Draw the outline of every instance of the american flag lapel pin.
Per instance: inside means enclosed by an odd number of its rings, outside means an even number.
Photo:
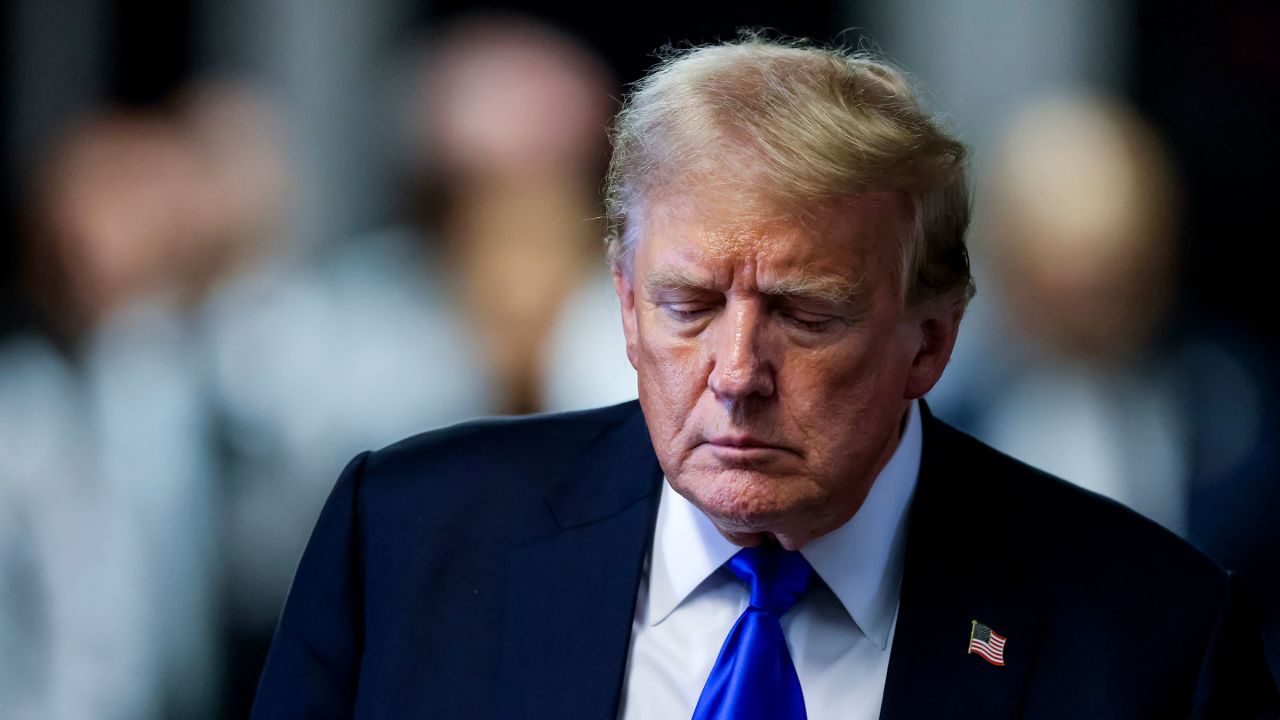
[[[977,654],[991,664],[998,666],[1005,666],[1003,653],[1006,642],[1006,638],[996,633],[989,626],[972,619],[970,639],[968,649],[969,654]]]

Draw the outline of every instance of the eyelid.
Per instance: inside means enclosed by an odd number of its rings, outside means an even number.
[[[773,306],[776,311],[799,313],[824,317],[842,317],[848,315],[851,309],[847,306],[822,299],[816,298],[788,296],[783,296],[775,299]]]
[[[708,312],[714,309],[713,305],[704,302],[692,301],[675,301],[657,303],[668,316],[680,321],[689,321],[700,319]]]
[[[780,317],[783,323],[805,332],[814,333],[819,333],[827,331],[837,322],[846,324],[850,321],[845,315],[833,309],[822,311],[810,310],[790,304],[775,308],[774,312]]]
[[[785,322],[805,330],[812,331],[821,331],[839,318],[832,316],[815,316],[819,319],[808,319],[804,317],[798,316],[792,311],[784,311],[781,314]]]
[[[784,308],[779,311],[783,314],[812,322],[835,319],[840,316],[833,312],[821,312],[792,307],[790,308]]]

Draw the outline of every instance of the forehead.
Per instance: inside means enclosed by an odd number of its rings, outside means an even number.
[[[899,193],[883,192],[852,195],[837,199],[798,205],[764,201],[733,195],[667,197],[647,204],[636,250],[637,270],[658,270],[670,265],[703,267],[714,273],[717,284],[730,281],[730,276],[749,267],[754,275],[834,275],[853,280],[895,280],[908,215],[906,200]]]

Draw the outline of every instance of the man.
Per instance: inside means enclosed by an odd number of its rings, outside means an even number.
[[[753,40],[689,51],[666,62],[640,84],[617,120],[609,182],[610,252],[630,359],[638,374],[640,402],[568,415],[474,423],[420,436],[353,460],[338,482],[301,563],[260,687],[256,717],[733,718],[1273,717],[1276,695],[1228,574],[1171,535],[1122,508],[1023,466],[940,423],[919,401],[944,371],[971,288],[964,238],[969,213],[961,146],[929,121],[898,72],[864,57]]]

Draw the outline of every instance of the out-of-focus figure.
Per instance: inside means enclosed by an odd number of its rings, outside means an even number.
[[[185,89],[175,104],[174,116],[188,138],[201,164],[207,201],[200,219],[204,230],[183,247],[183,284],[191,300],[197,305],[244,270],[275,258],[284,248],[294,191],[294,179],[279,111],[259,88],[245,81],[222,79],[201,81]]]
[[[64,138],[38,178],[32,204],[23,277],[31,303],[41,312],[43,331],[13,337],[0,348],[0,500],[20,531],[6,541],[0,572],[7,582],[0,626],[22,631],[15,644],[0,644],[0,677],[16,682],[0,698],[0,716],[22,718],[197,718],[209,716],[218,689],[212,587],[215,515],[199,364],[183,321],[181,276],[173,270],[203,231],[209,202],[196,153],[180,128],[158,115],[119,113],[85,120]]]
[[[182,120],[207,162],[213,211],[207,243],[190,258],[187,286],[204,298],[195,315],[208,370],[207,378],[224,502],[220,535],[223,625],[227,644],[227,715],[244,715],[292,574],[337,469],[360,450],[386,445],[399,437],[493,411],[482,358],[456,313],[436,260],[404,231],[355,238],[342,246],[304,255],[307,245],[290,226],[295,179],[280,113],[259,90],[245,84],[206,84],[188,93],[179,107]]]
[[[246,708],[288,584],[336,468],[358,452],[439,425],[501,411],[539,410],[540,361],[549,329],[563,302],[595,264],[604,275],[598,182],[605,160],[612,85],[599,60],[557,32],[533,21],[489,18],[464,21],[443,30],[413,73],[412,97],[407,102],[404,169],[429,190],[415,194],[412,216],[386,228],[359,234],[304,264],[297,260],[302,245],[285,223],[264,220],[287,217],[287,192],[261,178],[289,178],[271,110],[258,98],[225,89],[189,100],[185,116],[230,180],[216,198],[234,207],[220,214],[225,262],[202,265],[232,268],[211,282],[201,321],[211,361],[213,397],[228,490],[224,557],[233,713]],[[616,323],[611,312],[601,326],[613,331]],[[243,191],[256,178],[256,191]]]
[[[490,365],[502,412],[526,412],[548,408],[551,391],[573,370],[543,361],[548,354],[565,354],[555,341],[571,335],[552,331],[558,317],[567,312],[581,324],[572,333],[576,343],[602,348],[618,361],[604,367],[622,369],[621,381],[634,389],[634,374],[626,363],[603,258],[599,178],[607,158],[607,124],[615,108],[613,80],[602,61],[571,38],[535,21],[515,18],[481,17],[459,22],[443,31],[430,57],[416,109],[417,126],[428,163],[426,170],[441,198],[435,232],[442,247],[445,266],[458,291],[469,326],[475,327]],[[574,311],[575,293],[589,293],[590,310]],[[569,382],[589,383],[590,373],[576,373]],[[586,406],[612,401],[615,397],[593,397]]]
[[[1012,387],[989,403],[985,433],[997,447],[1137,509],[1175,531],[1186,533],[1185,502],[1189,470],[1184,441],[1186,421],[1157,343],[1170,304],[1178,211],[1171,173],[1157,140],[1138,120],[1119,107],[1081,100],[1062,100],[1028,108],[1016,121],[1002,148],[990,197],[992,216],[989,247],[997,292],[1005,303],[1011,331],[1029,357]]]
[[[1031,105],[1015,119],[1001,150],[987,197],[987,221],[981,237],[992,288],[967,321],[982,343],[963,346],[953,360],[957,371],[950,385],[936,395],[942,417],[954,417],[982,439],[1012,455],[1124,503],[1200,545],[1229,567],[1241,571],[1260,606],[1276,668],[1280,596],[1273,559],[1280,537],[1263,508],[1276,506],[1275,449],[1269,439],[1278,428],[1275,389],[1265,383],[1256,346],[1237,334],[1206,323],[1177,304],[1178,189],[1170,161],[1153,130],[1122,104],[1090,98],[1069,98]]]

